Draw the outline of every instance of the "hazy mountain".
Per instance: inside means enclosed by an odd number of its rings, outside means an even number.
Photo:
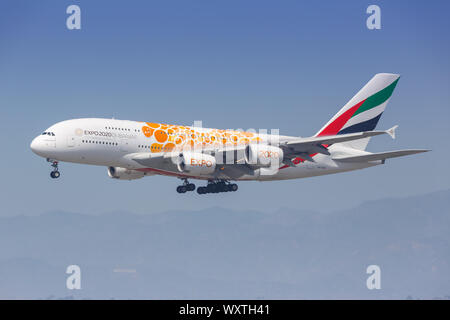
[[[64,212],[53,212],[37,216],[19,216],[0,219],[0,298],[44,298],[72,296],[76,298],[259,298],[327,298],[396,298],[403,299],[410,295],[414,298],[444,297],[450,295],[450,190],[426,195],[368,202],[349,210],[330,213],[318,213],[301,210],[301,199],[307,192],[299,195],[298,209],[281,209],[274,213],[240,212],[217,208],[193,212],[169,212],[140,215],[124,212],[117,212],[98,216]],[[80,265],[82,273],[82,290],[66,290],[66,267],[72,264]],[[368,290],[366,286],[366,268],[373,263],[381,267],[381,290]],[[329,195],[322,201],[333,201],[333,196]]]

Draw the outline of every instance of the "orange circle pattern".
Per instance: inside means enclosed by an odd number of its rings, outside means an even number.
[[[254,133],[248,132],[228,130],[208,129],[208,131],[199,131],[194,128],[181,126],[155,123],[146,122],[142,128],[142,132],[145,137],[153,139],[154,137],[155,142],[151,144],[150,150],[154,153],[161,152],[169,152],[175,149],[181,149],[185,146],[195,147],[206,146],[212,146],[235,145],[239,142],[241,144],[248,144],[251,142],[260,142],[261,138]]]

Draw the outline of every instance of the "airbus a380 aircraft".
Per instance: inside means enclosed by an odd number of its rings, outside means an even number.
[[[385,131],[374,131],[399,79],[399,74],[376,74],[353,98],[312,137],[305,138],[229,130],[222,130],[134,121],[109,119],[78,119],[63,121],[53,125],[31,142],[32,151],[52,163],[51,178],[59,178],[58,163],[62,161],[103,166],[107,166],[109,177],[124,180],[132,180],[155,174],[177,177],[183,180],[183,184],[177,187],[177,192],[182,193],[195,190],[195,186],[187,179],[200,179],[208,181],[206,186],[197,188],[199,194],[237,191],[238,185],[229,181],[250,180],[264,181],[302,178],[348,171],[384,164],[386,159],[429,151],[427,150],[404,150],[375,153],[365,151],[370,138],[374,136],[387,133],[395,139],[395,127]]]

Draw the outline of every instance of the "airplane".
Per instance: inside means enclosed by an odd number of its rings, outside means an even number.
[[[384,164],[387,159],[431,151],[424,149],[401,150],[373,153],[365,150],[370,139],[378,135],[387,134],[394,138],[397,126],[383,131],[374,130],[400,78],[398,74],[378,73],[312,137],[285,136],[275,133],[235,130],[223,130],[191,126],[172,125],[160,123],[96,118],[75,119],[59,122],[51,126],[33,140],[30,146],[34,153],[47,159],[53,168],[50,175],[54,179],[60,177],[59,162],[68,162],[101,166],[106,166],[109,177],[121,180],[132,180],[154,175],[162,175],[176,177],[184,181],[176,189],[179,194],[196,190],[195,186],[189,179],[205,180],[208,184],[197,188],[197,194],[204,194],[237,191],[238,185],[234,182],[250,180],[267,181],[303,178],[356,170]]]

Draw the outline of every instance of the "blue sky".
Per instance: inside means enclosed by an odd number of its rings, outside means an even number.
[[[2,154],[1,215],[34,214],[59,209],[89,213],[125,210],[142,213],[175,209],[195,209],[215,206],[261,210],[274,210],[281,207],[299,207],[318,210],[349,207],[366,200],[425,193],[450,188],[448,162],[450,79],[449,3],[445,1],[330,1],[312,2],[290,1],[37,1],[9,0],[0,3],[0,114],[2,121]],[[368,150],[375,151],[409,148],[431,148],[434,152],[386,162],[384,166],[348,173],[308,179],[266,183],[242,182],[238,193],[201,196],[194,194],[179,195],[175,193],[176,178],[152,177],[131,182],[117,181],[107,177],[106,168],[68,164],[61,164],[62,176],[57,182],[49,179],[49,165],[29,151],[29,142],[44,129],[61,120],[82,117],[103,117],[183,124],[192,124],[194,120],[202,120],[204,126],[222,128],[279,128],[282,134],[307,136],[313,134],[373,76],[377,72],[401,73],[402,77],[379,124],[382,130],[399,123],[398,138],[381,137],[371,140]],[[80,5],[82,12],[82,29],[71,31],[66,28],[66,7],[72,4]],[[366,8],[371,4],[380,5],[382,14],[382,30],[366,29]]]

